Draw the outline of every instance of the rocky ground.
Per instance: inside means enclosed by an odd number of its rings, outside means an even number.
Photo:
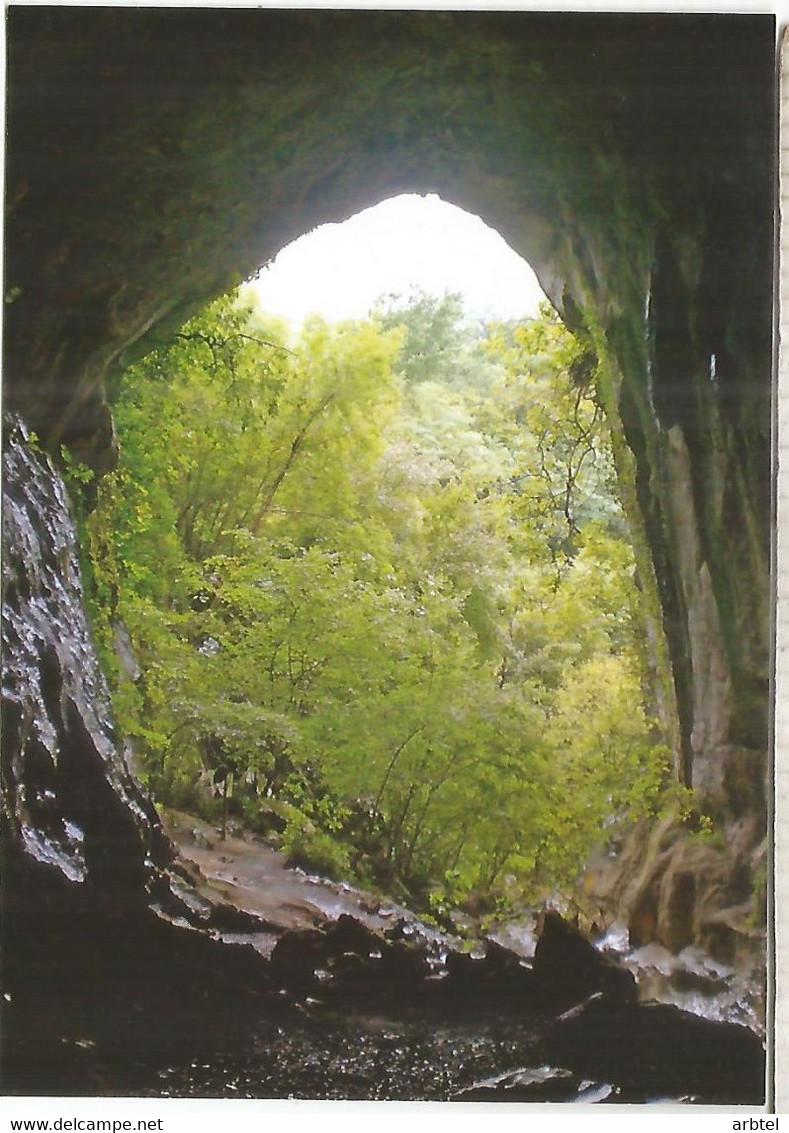
[[[48,932],[27,942],[7,1008],[2,1074],[5,1092],[22,1094],[406,1100],[616,1102],[643,1103],[659,1100],[711,1104],[760,1104],[765,1096],[764,1051],[760,1037],[748,1027],[701,1018],[671,1005],[640,1002],[636,977],[618,957],[597,949],[554,911],[543,915],[531,947],[517,947],[528,935],[502,933],[470,945],[422,923],[409,912],[383,899],[288,868],[282,856],[256,839],[235,835],[222,842],[214,830],[189,816],[169,814],[166,825],[181,854],[172,868],[201,931],[160,915],[131,937],[125,915],[122,936],[110,917],[64,925],[55,939],[52,918],[41,920]],[[52,974],[52,955],[58,956],[69,978]]]
[[[701,1018],[664,1004],[638,1002],[637,967],[595,949],[555,913],[546,915],[535,934],[502,931],[472,946],[423,924],[407,910],[379,897],[287,867],[285,857],[261,841],[236,834],[221,842],[215,830],[190,817],[170,812],[166,823],[199,893],[263,920],[266,932],[243,934],[246,941],[269,959],[280,999],[293,1007],[290,1018],[253,1026],[249,1051],[216,1051],[205,1061],[177,1062],[159,1071],[156,1092],[188,1096],[222,1095],[389,1099],[604,1102],[755,1100],[762,1094],[762,1044],[750,1030]]]
[[[168,833],[177,846],[182,860],[193,867],[188,873],[196,890],[210,900],[221,900],[264,921],[270,930],[253,941],[257,949],[267,955],[283,932],[317,927],[346,913],[372,929],[386,929],[398,916],[413,919],[413,914],[403,908],[345,884],[307,875],[304,871],[288,866],[285,856],[262,840],[233,832],[223,841],[214,827],[192,816],[169,810],[163,816]]]

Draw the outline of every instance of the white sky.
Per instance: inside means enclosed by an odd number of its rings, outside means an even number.
[[[506,243],[502,237],[479,218],[432,195],[421,197],[413,194],[390,198],[342,223],[323,225],[287,246],[253,283],[262,309],[287,319],[295,329],[308,313],[318,312],[330,321],[365,317],[382,293],[408,293],[414,286],[437,296],[447,291],[462,292],[469,316],[507,319],[533,315],[544,296],[530,267]]]

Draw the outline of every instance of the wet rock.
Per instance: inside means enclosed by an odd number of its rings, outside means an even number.
[[[7,420],[3,472],[3,682],[2,812],[4,833],[22,871],[37,864],[60,875],[66,882],[83,884],[115,907],[144,908],[150,890],[175,855],[152,805],[127,766],[112,723],[107,687],[98,665],[82,603],[83,595],[75,534],[63,484],[49,460],[35,447],[20,420]],[[20,901],[24,900],[27,882],[19,875]],[[18,878],[6,876],[8,886],[15,889]]]
[[[289,983],[311,982],[315,967],[322,967],[325,962],[325,933],[317,929],[296,930],[284,933],[274,947],[271,957],[272,968],[278,977]]]
[[[209,926],[223,933],[244,934],[255,934],[272,927],[264,920],[229,903],[219,903],[212,906],[208,921]]]
[[[580,1086],[575,1097],[571,1099],[574,1103],[592,1104],[606,1102],[613,1102],[617,1100],[620,1092],[618,1088],[609,1083],[596,1083],[583,1081]]]
[[[416,944],[407,944],[382,950],[379,960],[374,952],[370,958],[372,962],[380,964],[381,979],[386,982],[391,993],[396,996],[402,994],[402,989],[409,989],[419,998],[425,994],[424,981],[431,976],[431,967],[424,949]]]
[[[450,1100],[455,1101],[532,1102],[560,1102],[570,1100],[577,1092],[577,1079],[570,1070],[546,1066],[535,1068],[524,1068],[486,1079],[454,1094]]]
[[[531,960],[535,952],[537,940],[537,918],[535,914],[527,913],[514,919],[503,921],[493,926],[485,938],[513,951],[522,958]]]
[[[510,1006],[520,1010],[534,997],[535,981],[533,972],[524,960],[514,952],[492,941],[488,941],[483,954],[452,951],[446,956],[446,968],[449,974],[448,989],[454,997],[467,999],[506,1000]]]
[[[454,1093],[449,1100],[456,1102],[486,1101],[493,1102],[567,1102],[589,1104],[615,1101],[618,1097],[619,1089],[610,1083],[593,1082],[582,1078],[566,1069],[544,1065],[534,1068],[525,1068],[490,1077]]]
[[[625,1003],[600,994],[561,1016],[546,1037],[543,1048],[548,1059],[594,1080],[616,1083],[623,1091],[623,1100],[638,1101],[658,1097],[692,1097],[704,1102],[720,1104],[763,1104],[765,1093],[765,1051],[757,1035],[746,1027],[707,1020],[668,1005]]]
[[[636,986],[634,976],[612,956],[600,952],[578,931],[553,910],[547,910],[544,915],[533,961],[534,982],[542,1000],[563,1007],[568,1007],[599,992],[618,1000],[628,1000],[636,998]]]
[[[424,941],[405,939],[389,940],[387,936],[368,927],[350,915],[344,914],[323,928],[285,933],[276,944],[271,959],[275,972],[290,987],[302,990],[314,988],[320,981],[322,994],[336,997],[340,995],[361,999],[370,994],[391,998],[420,999],[422,982],[430,973]]]
[[[326,956],[337,955],[348,952],[368,955],[372,952],[380,951],[385,945],[383,936],[363,924],[358,920],[348,914],[341,914],[326,930]]]

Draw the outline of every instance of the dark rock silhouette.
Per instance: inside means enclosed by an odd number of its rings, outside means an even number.
[[[594,1079],[618,1083],[622,1090],[622,1101],[664,1097],[670,1099],[689,1098],[701,1102],[732,1105],[758,1104],[765,1099],[765,1050],[758,1036],[745,1027],[703,1019],[669,1005],[624,1003],[599,994],[559,1018],[544,1041],[543,1051],[554,1063]]]
[[[568,1007],[600,991],[617,1000],[636,999],[635,977],[614,958],[603,954],[554,910],[547,910],[543,915],[533,963],[533,976],[541,997],[560,1009]]]

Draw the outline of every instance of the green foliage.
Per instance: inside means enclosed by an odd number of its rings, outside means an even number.
[[[379,301],[373,315],[374,321],[384,331],[398,329],[402,336],[396,362],[408,384],[413,385],[426,381],[456,384],[463,381],[470,369],[470,356],[475,345],[470,326],[466,325],[460,294],[446,292],[440,299],[417,290],[406,298],[396,294],[390,294]]]
[[[290,826],[281,842],[281,849],[285,853],[290,864],[299,866],[305,870],[335,880],[347,879],[351,872],[350,855],[349,849],[330,835],[317,829],[310,824]]]
[[[249,825],[276,834],[294,862],[335,877],[354,875],[427,908],[462,901],[522,900],[573,882],[591,848],[660,803],[667,778],[667,753],[642,707],[643,649],[632,557],[615,493],[610,448],[602,414],[588,389],[575,383],[579,347],[549,310],[530,323],[471,330],[455,297],[418,297],[409,305],[391,303],[370,322],[330,326],[314,318],[292,350],[282,348],[265,317],[224,298],[180,330],[174,342],[130,370],[114,410],[124,452],[119,470],[98,485],[97,506],[84,525],[98,635],[107,649],[123,627],[133,643],[139,675],[117,661],[112,668],[116,713],[154,792],[165,801],[218,817],[220,788]]]

